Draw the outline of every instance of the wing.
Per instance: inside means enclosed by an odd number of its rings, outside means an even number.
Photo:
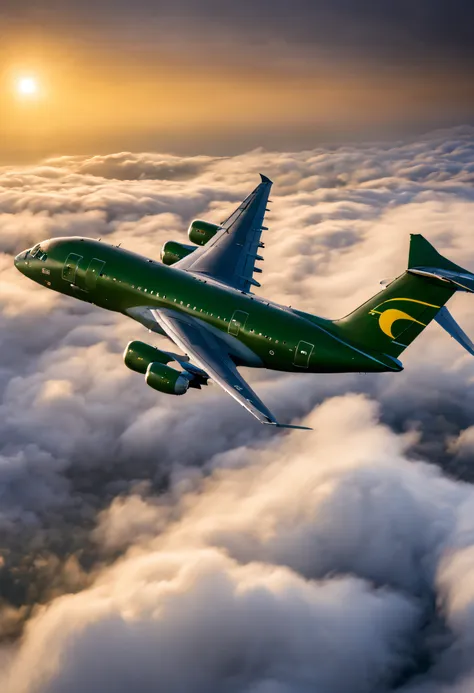
[[[203,324],[192,317],[184,315],[168,309],[152,309],[151,312],[158,323],[171,340],[181,348],[190,358],[193,363],[205,372],[213,380],[262,423],[287,428],[306,428],[297,426],[279,424],[268,409],[246,382],[239,373],[227,350],[225,343]]]
[[[265,228],[263,222],[272,182],[260,173],[262,181],[222,225],[222,229],[204,246],[195,251],[175,264],[176,268],[202,274],[216,279],[234,288],[247,292],[251,286],[261,286],[253,277],[254,272],[261,272],[260,268],[255,268],[255,261],[263,259],[257,252],[261,245],[260,241],[261,233]]]

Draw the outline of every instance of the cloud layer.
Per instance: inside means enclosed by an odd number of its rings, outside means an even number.
[[[297,693],[309,691],[460,690],[471,675],[473,548],[472,476],[474,363],[433,325],[404,356],[405,371],[400,374],[307,377],[248,372],[258,391],[280,418],[307,420],[315,432],[277,435],[261,426],[215,388],[174,400],[148,390],[141,377],[126,370],[120,357],[127,340],[148,337],[138,324],[38,288],[12,268],[12,255],[39,240],[58,235],[98,236],[156,258],[166,238],[184,240],[187,223],[197,215],[218,222],[256,185],[260,169],[275,181],[266,240],[263,293],[283,303],[331,317],[342,316],[380,288],[378,282],[405,269],[409,232],[422,233],[454,261],[474,269],[471,237],[474,220],[474,131],[463,128],[429,135],[415,142],[290,153],[256,151],[232,158],[180,158],[149,153],[51,159],[30,167],[0,169],[0,393],[0,637],[3,641],[1,690],[16,693],[155,690],[157,680],[170,691],[232,691],[250,693]],[[451,309],[472,335],[474,322],[469,296],[455,298]]]

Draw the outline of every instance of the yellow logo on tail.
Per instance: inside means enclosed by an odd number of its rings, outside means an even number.
[[[379,314],[379,325],[382,332],[392,339],[395,339],[392,330],[394,323],[399,320],[407,320],[425,327],[426,323],[421,322],[403,311],[395,308],[389,308],[382,311],[378,309],[388,302],[395,301],[405,301],[437,309],[441,308],[440,306],[409,298],[392,298],[385,301],[369,311],[370,314]]]

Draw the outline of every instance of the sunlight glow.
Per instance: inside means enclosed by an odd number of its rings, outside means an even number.
[[[34,77],[29,76],[20,78],[17,83],[17,90],[20,95],[25,96],[31,96],[35,95],[38,91],[38,83]]]

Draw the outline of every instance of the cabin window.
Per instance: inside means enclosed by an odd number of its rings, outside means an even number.
[[[78,265],[83,257],[73,253],[70,253],[67,258],[63,267],[62,272],[62,278],[67,281],[72,285],[74,284],[76,276]]]

